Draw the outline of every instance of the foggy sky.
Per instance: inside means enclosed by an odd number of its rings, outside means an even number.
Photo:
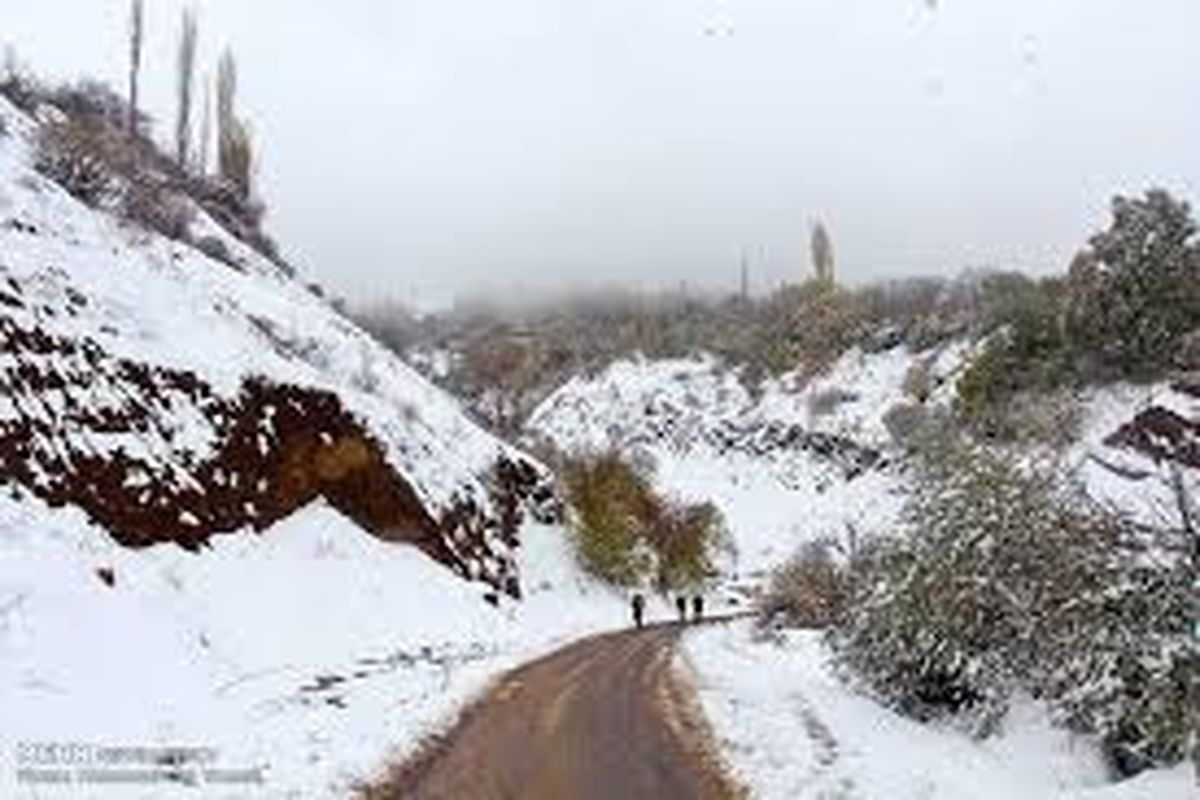
[[[734,287],[743,252],[758,291],[805,273],[809,221],[820,217],[832,231],[840,276],[851,281],[985,266],[1056,270],[1104,219],[1110,195],[1162,185],[1196,202],[1200,178],[1200,2],[1191,0],[481,0],[200,0],[201,66],[211,69],[219,45],[229,42],[239,56],[241,99],[262,153],[259,176],[271,230],[303,271],[350,298],[438,299],[472,288],[516,295],[569,283],[624,283],[647,289],[680,284]],[[0,0],[0,33],[37,72],[60,78],[93,74],[124,90],[127,0]],[[148,0],[143,95],[163,138],[169,135],[180,0]]]

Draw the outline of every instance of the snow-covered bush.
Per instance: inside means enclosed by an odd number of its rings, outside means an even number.
[[[874,552],[853,562],[852,599],[831,637],[842,664],[900,710],[923,719],[969,709],[983,735],[1002,717],[1010,697],[1019,691],[1047,700],[1063,722],[1101,735],[1122,772],[1182,759],[1188,736],[1188,678],[1196,666],[1187,648],[1190,585],[1183,552],[1152,548],[1152,535],[1064,488],[1052,475],[1037,474],[975,444],[948,435],[926,446],[915,470],[913,490],[906,511],[907,535],[880,542]]]
[[[1108,229],[1095,234],[1070,269],[1067,328],[1072,338],[1099,369],[1133,377],[1154,376],[1173,365],[1184,336],[1200,326],[1200,238],[1189,205],[1156,188],[1141,198],[1115,197],[1112,203],[1112,222]]]
[[[804,545],[798,553],[773,572],[767,589],[757,603],[760,622],[764,624],[780,623],[791,627],[822,628],[833,623],[837,617],[845,611],[846,602],[850,589],[848,571],[834,559],[831,543],[819,540]]]
[[[79,120],[63,119],[56,122],[43,123],[38,136],[35,166],[41,174],[57,183],[70,194],[88,205],[97,206],[113,195],[117,186],[112,164],[123,146],[104,125]]]

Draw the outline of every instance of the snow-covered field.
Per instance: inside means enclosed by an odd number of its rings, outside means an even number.
[[[339,797],[452,718],[460,705],[500,671],[585,632],[626,623],[623,601],[578,577],[556,528],[528,526],[521,556],[529,597],[494,608],[483,601],[484,585],[466,583],[410,546],[381,543],[319,502],[259,535],[250,533],[218,537],[212,549],[195,556],[168,544],[137,552],[119,547],[75,511],[47,509],[30,496],[1,497],[0,507],[0,798],[77,796],[146,798],[214,796],[187,785],[138,784],[73,786],[72,793],[17,782],[18,768],[50,767],[49,759],[84,759],[80,767],[100,767],[116,747],[193,747],[214,749],[213,768],[260,771],[261,784],[233,783],[220,797]],[[34,747],[43,744],[87,745],[67,756]],[[112,587],[96,572],[111,568]]]
[[[718,735],[721,752],[737,777],[760,800],[1014,800],[1182,800],[1198,796],[1190,766],[1150,773],[1120,784],[1110,783],[1097,749],[1090,742],[1051,727],[1035,704],[1021,705],[1011,712],[999,734],[980,742],[949,726],[925,725],[903,717],[848,689],[834,674],[818,632],[784,631],[775,638],[755,638],[748,621],[730,625],[693,630],[685,637],[680,666],[696,685],[701,705]]]

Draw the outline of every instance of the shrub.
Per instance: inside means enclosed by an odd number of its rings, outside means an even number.
[[[634,466],[612,451],[603,454],[564,460],[561,471],[571,512],[571,532],[579,562],[589,573],[606,582],[618,586],[652,585],[661,592],[694,588],[705,582],[713,573],[715,555],[725,541],[725,528],[719,512],[710,504],[685,504],[660,496],[653,490],[646,467]]]
[[[885,427],[893,441],[901,445],[909,445],[923,431],[929,419],[929,413],[924,405],[913,403],[898,403],[889,408],[885,413],[882,420]]]
[[[649,543],[655,562],[653,584],[659,592],[666,593],[678,590],[696,590],[716,575],[715,555],[726,542],[727,535],[722,515],[712,503],[687,504],[659,497],[653,509],[655,514],[650,523]]]
[[[831,387],[811,394],[807,402],[809,416],[816,418],[827,416],[833,413],[843,404],[857,400],[859,395],[839,387]]]
[[[67,118],[58,122],[44,123],[39,130],[35,160],[35,167],[39,173],[59,184],[70,194],[86,204],[95,207],[113,196],[118,187],[113,164],[125,158],[123,146],[106,126],[95,122]]]
[[[226,244],[221,238],[215,236],[208,235],[198,238],[193,245],[202,253],[212,259],[226,264],[232,266],[236,266],[233,256]]]
[[[1108,229],[1093,236],[1088,247],[1073,263],[1068,283],[1067,328],[1077,347],[1105,369],[1132,378],[1152,377],[1171,365],[1184,335],[1200,326],[1200,245],[1197,241],[1197,227],[1187,203],[1175,200],[1165,190],[1153,189],[1142,198],[1115,197],[1112,204],[1112,221]]]
[[[186,196],[172,191],[159,180],[149,174],[135,174],[125,185],[121,193],[119,211],[123,219],[174,240],[186,240],[190,226],[195,216],[194,208]]]
[[[572,531],[576,552],[584,568],[599,579],[618,586],[633,586],[651,570],[650,555],[646,545],[647,521],[653,517],[653,495],[648,478],[612,452],[593,457],[570,461],[564,466],[563,475],[569,504],[572,510]]]
[[[845,569],[836,562],[831,551],[831,544],[823,540],[805,544],[796,555],[773,572],[767,590],[759,600],[757,610],[761,624],[782,624],[795,627],[822,628],[832,624],[844,612],[849,593],[849,578]]]
[[[933,372],[933,359],[926,357],[915,360],[906,372],[902,385],[902,390],[907,397],[919,404],[925,403],[931,395],[935,387]]]
[[[1020,471],[1001,456],[961,439],[944,438],[923,451],[906,511],[907,535],[885,541],[872,558],[860,560],[848,610],[831,637],[841,662],[900,710],[924,719],[970,708],[984,734],[999,720],[1012,693],[1019,690],[1047,700],[1060,719],[1103,736],[1118,767],[1129,772],[1151,763],[1169,763],[1182,758],[1188,734],[1187,675],[1199,666],[1184,647],[1190,630],[1186,548],[1173,556],[1154,551],[1154,536],[1062,489],[1056,478]]]

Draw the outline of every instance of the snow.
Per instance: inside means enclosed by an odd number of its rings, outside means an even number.
[[[17,761],[31,743],[215,748],[217,767],[262,769],[263,784],[231,786],[222,797],[339,797],[451,721],[462,705],[502,671],[579,635],[625,624],[625,602],[579,574],[560,528],[527,523],[518,555],[525,600],[488,605],[484,586],[463,581],[410,546],[381,542],[318,501],[259,534],[244,531],[218,537],[198,555],[168,544],[138,551],[123,549],[75,508],[52,509],[22,490],[0,485],[0,797],[55,796],[16,779]],[[195,373],[221,393],[234,393],[251,375],[334,392],[383,444],[389,460],[435,515],[464,493],[487,505],[482,477],[497,454],[517,452],[472,423],[453,401],[302,286],[200,214],[191,234],[221,238],[239,266],[216,262],[188,246],[136,231],[80,204],[29,168],[33,122],[0,98],[0,272],[20,279],[32,304],[24,310],[46,332],[75,341],[94,338],[114,357]],[[971,347],[961,341],[930,353],[849,351],[820,376],[783,375],[754,396],[714,358],[618,361],[594,377],[576,377],[542,402],[527,431],[568,451],[618,448],[649,460],[659,486],[683,498],[716,502],[728,521],[737,551],[730,575],[761,577],[808,539],[884,531],[897,524],[904,483],[889,459],[886,411],[905,401],[904,380],[915,363],[930,363],[934,403],[945,403]],[[983,798],[1041,797],[1077,800],[1170,800],[1188,795],[1192,778],[1186,766],[1110,786],[1092,744],[1050,728],[1035,706],[1019,707],[1002,736],[985,742],[902,718],[840,684],[814,634],[783,633],[781,644],[754,640],[742,623],[689,632],[683,656],[731,765],[759,797]],[[1073,458],[1088,489],[1128,509],[1163,485],[1116,474],[1097,460],[1160,477],[1146,459],[1106,447],[1103,439],[1150,401],[1197,417],[1197,402],[1163,387],[1112,387],[1085,398],[1084,430]],[[171,447],[158,438],[63,429],[93,453],[128,452],[186,478],[182,457],[204,457],[215,443],[212,422],[185,398],[167,392],[162,426],[171,428]],[[62,417],[62,398],[47,392],[32,409],[0,396],[0,419]],[[842,437],[853,452],[830,455],[778,440],[788,430]],[[105,788],[102,797],[194,797],[195,787],[131,785]],[[75,399],[97,409],[121,403],[110,383],[97,383]],[[50,314],[74,293],[88,301],[73,314]],[[88,363],[63,356],[57,370],[84,374]],[[869,450],[881,460],[860,471],[853,459]],[[428,368],[446,370],[446,354],[431,353]],[[148,489],[160,477],[144,473],[129,480]],[[672,615],[655,600],[652,616]]]
[[[1052,727],[1033,701],[1015,706],[998,735],[981,742],[950,726],[927,725],[905,718],[848,689],[834,672],[817,631],[785,631],[768,638],[754,637],[750,621],[733,624],[692,630],[685,637],[680,661],[696,686],[700,702],[717,735],[721,754],[739,779],[760,800],[804,800],[808,798],[886,798],[892,800],[1010,800],[1016,798],[1071,800],[1179,800],[1196,795],[1190,767],[1148,773],[1123,783],[1111,784],[1094,743]]]
[[[481,480],[498,455],[516,452],[471,422],[458,404],[278,267],[226,233],[199,210],[190,230],[193,238],[221,238],[239,266],[213,260],[192,247],[131,227],[81,204],[31,168],[34,122],[0,97],[0,122],[9,132],[0,139],[0,283],[6,275],[21,281],[29,302],[26,308],[5,308],[5,314],[32,324],[48,335],[80,342],[92,337],[114,358],[194,373],[225,397],[236,394],[246,377],[262,377],[281,383],[331,391],[380,440],[393,467],[409,482],[435,519],[465,493],[490,510],[490,498]],[[199,460],[209,455],[214,438],[211,422],[182,401],[171,404],[171,452],[156,453],[156,461],[180,460],[185,452]],[[142,452],[148,445],[138,437],[115,435],[90,439],[97,452]],[[97,384],[87,398],[90,407],[119,407],[122,397],[109,384]],[[63,356],[55,369],[72,374],[88,370],[84,361]],[[0,423],[17,412],[10,404],[0,403]],[[83,297],[84,305],[69,303],[70,297]],[[71,313],[55,312],[70,305]]]
[[[625,624],[625,602],[577,574],[559,528],[527,526],[522,564],[531,592],[523,603],[486,604],[482,586],[463,581],[410,546],[384,543],[368,535],[322,503],[315,503],[266,531],[221,537],[198,556],[168,544],[137,552],[121,548],[74,510],[46,508],[28,494],[16,499],[0,497],[0,797],[40,797],[35,786],[15,784],[17,749],[35,743],[79,743],[94,746],[182,746],[215,748],[219,768],[263,768],[263,784],[234,786],[236,797],[339,797],[415,746],[429,732],[452,721],[461,705],[501,671],[580,634]],[[188,787],[105,786],[103,797],[196,796]],[[115,585],[105,585],[95,570],[111,568]]]
[[[898,475],[886,468],[868,469],[848,480],[846,458],[822,456],[799,445],[780,443],[778,434],[792,430],[843,437],[853,446],[879,452],[888,444],[882,417],[892,405],[903,400],[903,378],[914,362],[937,354],[915,354],[901,347],[882,354],[866,354],[856,349],[846,354],[824,375],[805,382],[793,373],[768,382],[757,399],[714,357],[652,361],[644,359],[618,361],[593,378],[576,377],[548,397],[532,414],[527,429],[533,438],[548,440],[566,453],[616,449],[652,464],[658,487],[685,499],[713,502],[723,513],[737,552],[736,562],[725,566],[739,575],[758,575],[793,554],[806,540],[885,530],[895,525],[902,500]],[[818,415],[819,398],[834,393],[842,400]],[[940,358],[934,371],[950,372],[958,361]]]

